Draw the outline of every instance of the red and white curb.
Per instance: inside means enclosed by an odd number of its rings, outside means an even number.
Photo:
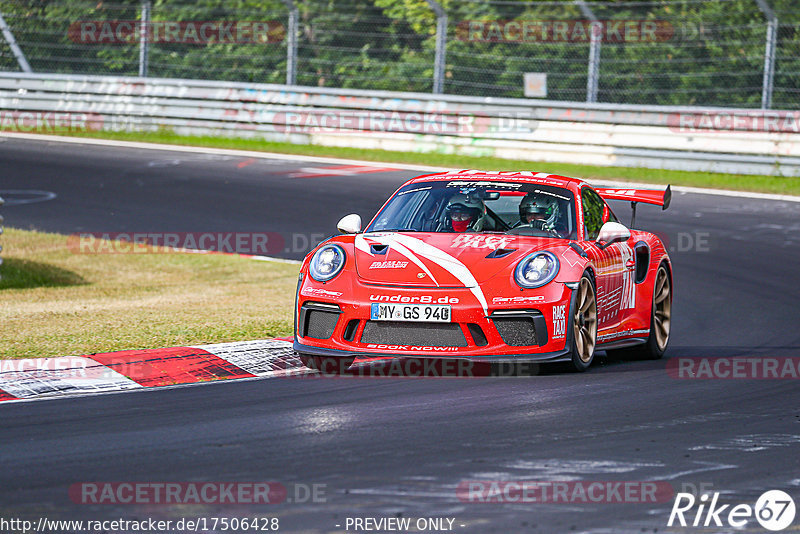
[[[0,360],[0,401],[28,400],[68,395],[80,395],[233,379],[303,375],[313,372],[304,367],[292,349],[292,343],[284,339],[263,340],[155,349],[131,350],[70,357],[9,360]]]

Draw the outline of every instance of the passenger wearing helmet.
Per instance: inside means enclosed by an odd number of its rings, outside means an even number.
[[[554,198],[546,194],[533,192],[526,195],[521,202],[519,206],[520,226],[525,227],[530,227],[548,232],[554,235],[558,235],[559,233],[556,228],[559,218],[559,208],[558,201]]]
[[[455,232],[464,232],[469,230],[478,231],[483,230],[486,220],[486,208],[482,199],[463,193],[456,193],[450,198],[445,212],[451,228]]]

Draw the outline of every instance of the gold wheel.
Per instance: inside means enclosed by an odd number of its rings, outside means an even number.
[[[581,278],[577,297],[575,311],[573,318],[573,333],[576,352],[581,361],[588,366],[592,359],[596,342],[597,324],[597,310],[595,292],[590,280],[585,276]]]
[[[652,327],[654,330],[656,343],[659,351],[664,351],[669,340],[671,320],[671,305],[672,299],[670,281],[666,270],[663,266],[659,268],[656,278],[653,302],[653,322]]]

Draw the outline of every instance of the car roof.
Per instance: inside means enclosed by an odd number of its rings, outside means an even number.
[[[472,170],[454,170],[418,176],[408,181],[407,184],[426,181],[472,180],[535,183],[545,185],[550,185],[569,189],[572,184],[578,188],[588,184],[583,180],[544,172],[530,171],[494,171]]]

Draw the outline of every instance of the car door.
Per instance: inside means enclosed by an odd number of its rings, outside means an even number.
[[[618,325],[623,318],[626,309],[633,306],[632,297],[633,293],[632,268],[633,251],[628,243],[617,243],[607,246],[602,246],[596,242],[601,227],[610,217],[610,210],[603,199],[595,191],[585,186],[581,191],[581,197],[584,232],[584,248],[595,265],[596,285],[598,313],[598,331],[609,329]]]

